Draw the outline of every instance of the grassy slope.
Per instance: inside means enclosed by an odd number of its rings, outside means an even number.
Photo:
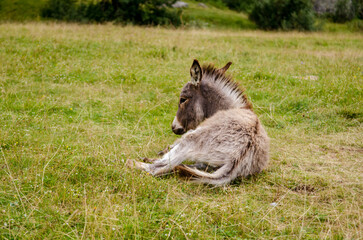
[[[31,20],[39,20],[40,18],[41,10],[44,5],[46,1],[47,0],[0,0],[0,20],[26,21]]]
[[[256,28],[255,24],[250,21],[246,15],[242,13],[238,13],[227,9],[220,9],[207,4],[208,8],[204,8],[200,7],[197,3],[193,1],[188,1],[189,7],[184,9],[182,17],[185,26],[193,27],[212,28],[242,29],[252,29]]]
[[[17,24],[1,24],[0,29],[0,219],[0,235],[5,238],[112,238],[233,239],[292,238],[315,239],[359,239],[362,232],[362,156],[363,152],[362,107],[363,36],[356,34],[316,34],[212,31],[202,30],[172,30],[149,28],[87,25]],[[223,189],[191,184],[173,175],[157,179],[138,171],[131,171],[123,166],[126,158],[150,157],[177,138],[169,128],[176,111],[180,88],[189,80],[188,71],[193,58],[197,58],[202,62],[213,62],[220,66],[228,61],[234,62],[229,72],[247,89],[247,93],[271,138],[271,161],[268,169],[258,176],[242,180]]]

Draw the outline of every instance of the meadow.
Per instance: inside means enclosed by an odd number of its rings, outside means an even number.
[[[0,29],[0,236],[4,239],[362,239],[363,223],[363,93],[363,35],[359,33],[322,33],[276,32],[153,28],[129,26],[38,23],[1,23]],[[268,168],[259,175],[239,180],[228,186],[216,188],[206,185],[196,185],[174,174],[158,178],[125,167],[125,160],[152,156],[178,138],[171,130],[171,123],[176,113],[180,89],[189,79],[189,69],[195,57],[202,63],[214,63],[220,67],[229,61],[234,62],[228,71],[246,92],[271,139],[271,156]]]

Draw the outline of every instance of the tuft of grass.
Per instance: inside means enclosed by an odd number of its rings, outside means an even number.
[[[362,166],[363,146],[362,137],[363,35],[348,33],[291,33],[247,31],[146,28],[128,26],[27,23],[6,23],[0,25],[0,231],[2,238],[39,239],[59,238],[152,239],[275,239],[360,239],[362,231]],[[179,91],[189,79],[189,67],[195,57],[203,63],[214,62],[219,67],[229,61],[234,62],[229,71],[244,88],[271,139],[271,160],[267,169],[259,175],[239,180],[223,188],[192,184],[174,174],[159,178],[125,168],[125,160],[129,158],[156,157],[156,152],[177,139],[169,127],[177,109]]]

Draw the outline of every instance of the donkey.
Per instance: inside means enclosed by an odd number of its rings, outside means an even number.
[[[143,170],[155,176],[163,175],[175,170],[192,177],[194,181],[214,185],[224,185],[229,183],[237,177],[244,177],[261,172],[267,165],[269,158],[269,139],[267,134],[253,110],[251,105],[244,93],[226,72],[232,62],[217,70],[212,64],[201,67],[198,61],[194,60],[190,70],[191,80],[183,88],[180,95],[179,107],[172,124],[172,132],[183,136],[172,144],[160,159],[145,159],[148,163],[131,160],[127,160],[127,166]],[[196,162],[196,165],[183,165],[184,161]]]

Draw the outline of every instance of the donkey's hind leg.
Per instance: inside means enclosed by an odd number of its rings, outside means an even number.
[[[205,163],[200,162],[190,165],[185,165],[191,168],[195,168],[199,170],[201,170],[207,172],[213,172],[219,169],[221,167],[219,166],[215,167],[207,164]]]
[[[165,154],[162,158],[158,159],[151,164],[136,161],[130,160],[127,161],[127,166],[133,168],[133,167],[146,171],[155,176],[157,176],[165,174],[170,172],[177,166],[183,162],[186,158],[185,154],[183,154],[183,148],[178,145],[174,146],[169,152]]]

